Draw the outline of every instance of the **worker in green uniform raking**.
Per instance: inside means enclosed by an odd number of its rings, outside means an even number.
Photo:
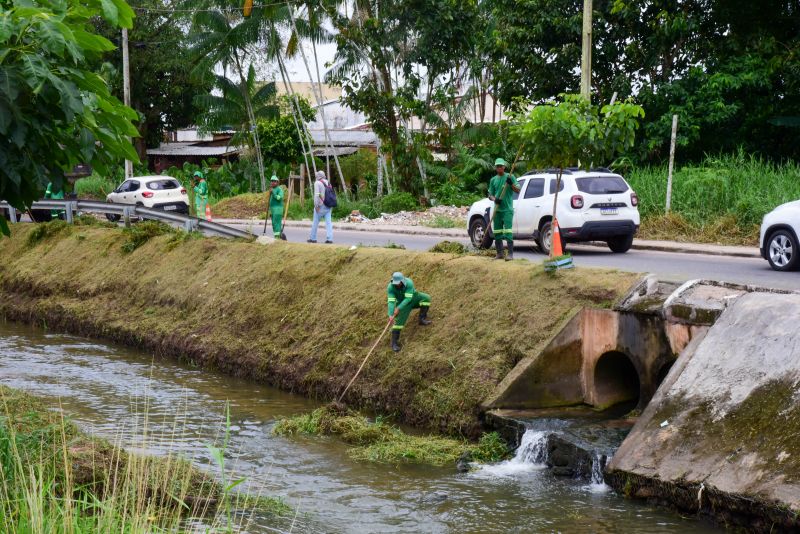
[[[493,221],[493,231],[497,253],[495,259],[503,259],[503,240],[507,241],[508,253],[506,260],[513,260],[513,193],[520,192],[520,187],[516,177],[505,172],[507,165],[506,161],[500,157],[495,160],[496,176],[492,177],[488,190],[489,199],[494,201],[496,211]]]
[[[208,185],[201,171],[195,171],[193,175],[193,179],[196,183],[193,189],[194,193],[194,199],[196,211],[195,216],[198,218],[206,218],[206,208],[208,200]]]
[[[274,174],[270,181],[271,188],[269,202],[269,209],[271,213],[271,219],[274,239],[280,239],[283,213],[284,209],[284,190],[280,187],[278,177]]]
[[[47,186],[44,198],[47,199],[61,200],[65,198],[64,194],[63,187],[56,191],[54,191],[55,187],[54,187],[52,182],[49,182]],[[58,219],[64,210],[53,209],[51,212],[51,219]]]
[[[391,345],[393,351],[398,352],[402,349],[399,344],[400,335],[412,309],[419,308],[419,324],[425,326],[432,323],[427,317],[431,301],[430,296],[416,290],[411,279],[406,277],[401,272],[395,272],[387,287],[388,309],[388,316],[395,318],[392,332]]]

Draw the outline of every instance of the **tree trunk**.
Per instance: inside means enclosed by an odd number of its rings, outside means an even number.
[[[236,62],[236,66],[240,77],[241,87],[250,124],[251,134],[254,140],[257,162],[258,166],[262,192],[266,192],[267,190],[263,161],[257,127],[247,84],[247,79],[244,75],[241,64],[237,57]]]

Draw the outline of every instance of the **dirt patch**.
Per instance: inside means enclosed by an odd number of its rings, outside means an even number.
[[[0,255],[7,259],[0,267],[0,314],[11,319],[28,321],[91,336],[102,337],[263,382],[312,397],[330,399],[340,393],[361,362],[368,344],[377,338],[387,321],[385,289],[392,271],[401,271],[413,278],[418,289],[432,295],[431,327],[418,326],[414,311],[402,336],[403,351],[395,355],[385,339],[347,394],[348,404],[395,416],[395,420],[472,438],[480,434],[479,406],[520,357],[539,351],[559,328],[566,313],[584,306],[607,307],[639,279],[635,274],[579,268],[553,276],[544,274],[542,266],[523,262],[495,262],[481,257],[423,253],[377,248],[348,249],[279,242],[270,246],[213,239],[174,240],[169,236],[154,236],[128,254],[121,250],[127,236],[118,229],[85,228],[82,239],[60,232],[33,246],[27,244],[32,225],[16,225],[11,239],[0,240]]]

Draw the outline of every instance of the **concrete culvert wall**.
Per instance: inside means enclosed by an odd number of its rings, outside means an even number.
[[[594,372],[595,403],[597,407],[607,407],[624,402],[638,400],[640,395],[640,381],[638,372],[631,360],[626,354],[616,351],[605,352],[598,360]]]

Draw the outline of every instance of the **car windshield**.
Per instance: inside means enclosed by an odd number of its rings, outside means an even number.
[[[575,180],[579,191],[588,194],[609,194],[622,193],[626,192],[629,188],[626,182],[620,176],[592,176],[590,177],[582,177]]]

